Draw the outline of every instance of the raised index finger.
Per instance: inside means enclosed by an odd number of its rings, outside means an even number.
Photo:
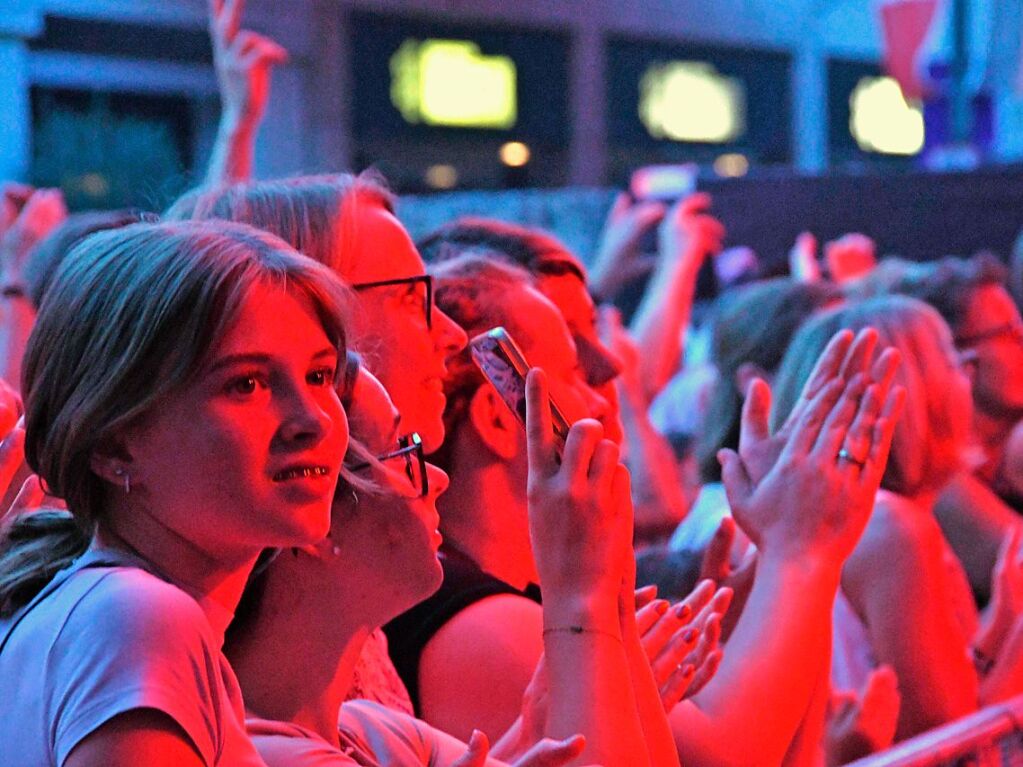
[[[555,445],[553,433],[546,375],[542,369],[533,368],[527,373],[526,386],[526,424],[528,467],[529,473],[545,477],[553,476],[558,470]]]
[[[830,340],[818,359],[805,384],[797,403],[787,418],[782,430],[790,429],[795,422],[799,419],[803,411],[826,384],[838,375],[841,365],[853,341],[853,334],[850,330],[844,329],[835,334]]]

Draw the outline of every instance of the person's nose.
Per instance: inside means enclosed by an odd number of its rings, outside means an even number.
[[[329,413],[322,402],[307,387],[299,386],[290,393],[284,406],[284,418],[280,430],[281,437],[287,442],[301,442],[318,443],[335,427],[340,428],[347,434],[347,419],[343,409],[338,406],[336,415]],[[332,391],[328,393],[335,396]],[[334,422],[340,420],[339,424]]]
[[[429,486],[429,491],[428,496],[431,501],[436,501],[448,488],[450,484],[450,479],[447,473],[439,467],[431,463],[426,464]]]
[[[620,357],[597,339],[584,338],[576,336],[575,340],[579,356],[579,361],[583,368],[588,384],[593,387],[601,386],[618,377],[622,372],[624,364]]]
[[[433,311],[432,334],[438,349],[444,351],[446,357],[456,353],[466,347],[468,341],[468,337],[464,330],[448,315],[435,305]]]

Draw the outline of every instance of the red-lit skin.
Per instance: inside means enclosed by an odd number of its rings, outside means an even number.
[[[96,538],[104,545],[131,549],[205,606],[210,600],[233,612],[254,560],[264,547],[303,545],[322,538],[328,527],[337,469],[348,442],[347,420],[332,383],[338,357],[311,307],[278,288],[255,287],[213,352],[211,364],[190,385],[171,395],[141,421],[116,436],[109,452],[93,457],[93,469],[111,484],[107,512]],[[180,728],[160,712],[134,711],[114,718],[78,744],[66,762],[73,766],[138,763],[139,757],[154,765],[200,765],[202,761]],[[327,477],[274,481],[274,474],[291,465],[323,465],[331,468]],[[237,355],[258,355],[259,359],[217,368],[218,363]],[[123,494],[119,466],[131,472],[131,494]]]
[[[506,730],[519,713],[522,695],[543,649],[541,608],[535,603],[517,596],[496,596],[478,602],[457,614],[425,645],[420,664],[420,698],[423,717],[436,727],[465,739],[475,726],[494,737]],[[468,423],[454,436],[452,490],[441,502],[442,531],[446,539],[491,574],[521,589],[538,578],[529,535],[527,500],[527,469],[525,431],[491,386],[485,384],[473,396]],[[570,423],[587,416],[599,419],[608,413],[608,402],[584,382],[571,335],[557,307],[535,289],[521,285],[507,303],[515,310],[516,324],[526,331],[517,337],[529,363],[546,370],[552,395]],[[485,710],[475,703],[482,699],[489,701]]]
[[[605,430],[605,437],[620,444],[624,436],[618,404],[618,395],[614,381],[621,373],[622,363],[615,353],[605,345],[599,336],[596,323],[596,309],[583,281],[576,275],[570,273],[562,275],[538,275],[537,287],[560,311],[575,342],[580,362],[585,373],[587,382],[612,406],[601,420]]]
[[[968,649],[978,626],[976,611],[965,579],[953,575],[945,561],[950,552],[933,514],[938,490],[931,490],[911,498],[881,491],[865,533],[843,570],[842,588],[856,612],[864,619],[875,658],[896,670],[902,702],[896,739],[908,737],[964,715],[978,707],[977,675],[968,658]],[[941,385],[908,395],[940,397],[952,438],[947,443],[948,455],[934,457],[934,466],[953,466],[968,444],[973,410],[969,377],[958,362],[949,331],[943,323],[931,332],[921,332],[917,340],[919,357],[928,360],[925,372],[942,373]],[[913,364],[906,354],[902,365]]]
[[[445,402],[443,383],[446,373],[445,360],[467,344],[465,332],[436,306],[433,310],[431,330],[426,325],[421,289],[394,286],[368,289],[357,292],[359,308],[355,320],[354,347],[362,355],[366,365],[383,383],[402,415],[401,433],[419,432],[428,453],[436,450],[444,440],[444,428],[442,418]],[[351,284],[381,281],[425,274],[425,266],[409,235],[394,216],[379,204],[361,200],[357,208],[358,221],[353,223],[356,234],[351,252],[344,259],[350,266],[342,276]]]
[[[974,421],[974,433],[987,454],[988,462],[983,472],[990,480],[1000,458],[1003,445],[1011,429],[1023,416],[1023,342],[1009,331],[980,341],[968,347],[977,357],[973,395],[975,404]],[[983,285],[973,291],[963,320],[955,335],[960,339],[981,336],[990,331],[1010,326],[1023,333],[1023,321],[1016,306],[1006,290],[1000,285]]]

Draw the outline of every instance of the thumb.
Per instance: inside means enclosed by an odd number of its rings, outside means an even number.
[[[717,457],[722,469],[722,482],[725,488],[728,501],[732,508],[741,507],[752,493],[752,481],[742,461],[737,453],[730,449],[723,449],[718,452]]]
[[[557,741],[545,738],[538,742],[518,760],[514,763],[514,767],[562,767],[580,756],[585,748],[586,742],[582,735],[578,734],[565,739]]]
[[[489,753],[489,742],[487,736],[479,730],[474,729],[467,745],[467,749],[464,755],[452,763],[451,767],[484,767]]]

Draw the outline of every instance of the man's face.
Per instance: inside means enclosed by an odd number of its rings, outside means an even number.
[[[989,417],[1014,422],[1023,416],[1023,322],[1015,305],[1005,289],[999,285],[990,284],[975,289],[969,301],[965,317],[957,331],[955,341],[960,350],[970,350],[976,354],[976,370],[973,382],[974,400],[977,408]]]

